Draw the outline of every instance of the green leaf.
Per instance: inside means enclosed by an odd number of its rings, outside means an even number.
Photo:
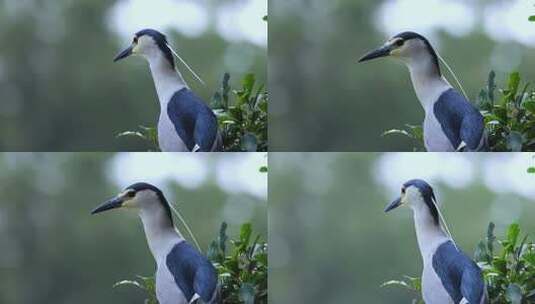
[[[535,174],[535,167],[529,167],[527,170],[527,172],[531,174]]]
[[[243,224],[240,229],[240,242],[243,244],[248,244],[252,233],[252,225],[249,223],[245,223],[247,224]]]
[[[219,233],[219,247],[224,254],[226,251],[226,245],[225,245],[228,239],[228,236],[226,235],[227,223],[225,222],[224,221],[221,225]]]
[[[490,257],[490,255],[487,248],[487,244],[483,241],[480,241],[477,246],[474,255],[474,259],[477,261],[485,261],[485,262],[489,261]]]
[[[488,77],[488,82],[487,87],[488,97],[491,102],[494,102],[494,93],[496,86],[495,81],[495,77],[496,75],[494,71],[492,70],[491,70]]]
[[[390,129],[392,130],[388,130],[384,132],[383,132],[381,136],[386,136],[395,134],[410,137],[412,138],[410,133],[405,130],[397,129]]]
[[[121,286],[132,286],[136,287],[140,289],[144,289],[144,288],[139,282],[132,280],[123,280],[118,282],[117,282],[113,285],[113,289],[114,288]]]
[[[520,76],[519,72],[514,72],[509,75],[508,83],[508,87],[509,93],[513,96],[517,94],[518,89],[520,82]]]
[[[492,256],[494,255],[494,243],[496,239],[495,235],[494,234],[495,224],[492,222],[490,222],[487,229],[487,237],[486,235],[487,248],[489,256],[489,261],[487,262],[491,263]]]
[[[526,101],[523,103],[523,107],[530,112],[530,113],[535,114],[535,101]]]
[[[513,304],[521,304],[522,300],[522,293],[521,289],[517,284],[511,283],[508,287],[506,291],[506,298]]]
[[[386,282],[385,281],[382,285],[381,283],[381,287],[394,286],[398,286],[403,287],[408,289],[412,289],[410,285],[406,282],[401,280],[391,280]]]
[[[527,19],[530,20],[528,21],[535,22],[535,15],[531,16]]]
[[[261,168],[260,166],[259,172],[263,173],[267,173],[268,171],[268,167],[266,166],[262,166]]]
[[[520,231],[520,229],[519,225],[515,223],[516,224],[512,224],[508,227],[507,234],[507,248],[503,248],[512,253],[517,242]]]
[[[253,88],[255,84],[255,75],[253,74],[247,74],[242,81],[242,84],[245,92],[249,93],[252,92]]]

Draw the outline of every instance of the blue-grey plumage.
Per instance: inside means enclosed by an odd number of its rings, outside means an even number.
[[[181,242],[173,247],[173,248],[166,258],[166,265],[173,276],[176,283],[180,288],[188,301],[191,301],[195,295],[199,296],[203,303],[216,303],[219,299],[219,291],[217,287],[217,273],[211,262],[190,245],[186,242]]]
[[[401,196],[388,205],[384,211],[388,212],[402,205],[408,205],[413,211],[417,240],[423,262],[423,268],[421,282],[422,296],[426,304],[467,304],[486,304],[488,301],[485,284],[481,271],[477,265],[456,246],[440,213],[432,187],[425,181],[416,179],[404,183],[401,190]]]
[[[451,143],[451,147],[456,149],[464,143],[465,145],[459,150],[464,151],[486,151],[488,148],[485,132],[484,123],[484,119],[480,112],[458,92],[452,88],[442,93],[433,108],[433,112],[440,124],[442,130]],[[448,150],[446,146],[443,150]]]
[[[168,44],[166,36],[156,30],[146,29],[136,33],[132,45],[117,56],[115,61],[123,59],[133,54],[141,55],[148,61],[160,103],[160,115],[158,123],[158,142],[162,151],[177,152],[206,152],[222,150],[222,139],[218,129],[217,119],[213,112],[202,99],[195,95],[188,87],[179,71],[175,70],[175,65],[173,57],[173,52]]]
[[[358,61],[362,62],[386,56],[396,57],[403,61],[409,69],[412,83],[417,96],[425,112],[425,116],[423,124],[424,144],[427,151],[436,152],[471,151],[484,151],[488,149],[486,133],[484,129],[484,121],[482,116],[476,108],[465,98],[455,90],[441,74],[438,55],[426,38],[414,32],[403,32],[389,39],[382,47],[367,54]]]
[[[92,213],[94,214],[117,208],[127,207],[138,211],[143,225],[149,248],[156,262],[155,284],[156,288],[156,296],[160,304],[183,304],[196,303],[217,304],[221,302],[218,284],[218,276],[216,270],[209,260],[196,249],[187,243],[179,232],[174,226],[170,206],[161,190],[149,183],[137,183],[128,187],[114,198],[97,207]]]
[[[487,301],[486,297],[485,284],[482,275],[481,269],[467,256],[461,251],[456,248],[452,241],[446,241],[438,247],[433,255],[432,263],[433,268],[447,292],[455,303],[459,303],[464,299],[469,303],[481,304]]]
[[[218,138],[218,126],[217,119],[212,110],[198,97],[190,89],[184,88],[174,94],[168,104],[167,109],[167,113],[174,126],[176,131],[186,146],[189,151],[193,151],[197,145],[199,152],[221,151],[221,142]]]

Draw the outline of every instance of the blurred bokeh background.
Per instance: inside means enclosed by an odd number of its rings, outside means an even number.
[[[406,67],[391,58],[358,65],[357,60],[368,51],[380,46],[391,36],[406,30],[418,31],[427,37],[456,73],[473,102],[487,81],[490,70],[497,72],[497,84],[503,85],[508,73],[518,70],[523,79],[532,82],[535,78],[535,23],[528,21],[528,17],[535,14],[535,0],[340,0],[335,1],[313,0],[272,0],[270,4],[269,36],[270,40],[270,89],[273,101],[270,105],[270,144],[272,151],[412,151],[413,143],[408,139],[398,136],[380,137],[388,129],[403,127],[407,124],[422,124],[423,111],[415,96]]]
[[[503,238],[505,227],[514,222],[519,222],[524,236],[528,232],[532,240],[535,233],[535,174],[526,173],[528,168],[535,165],[535,154],[504,154],[378,153],[270,153],[269,166],[269,192],[270,206],[269,215],[270,271],[269,275],[270,301],[277,304],[294,303],[410,303],[413,295],[398,287],[379,287],[384,282],[394,279],[403,279],[403,275],[417,276],[421,275],[421,257],[417,246],[411,210],[405,207],[388,214],[383,212],[385,206],[399,196],[402,183],[413,178],[422,178],[431,183],[453,236],[462,249],[471,256],[480,240],[484,237],[490,220],[495,223],[497,238]]]
[[[217,235],[222,221],[228,222],[228,236],[236,236],[242,223],[251,222],[254,232],[267,239],[267,173],[259,173],[259,167],[267,165],[267,157],[265,153],[206,154],[94,153],[55,153],[47,154],[5,153],[0,155],[0,290],[0,303],[81,303],[142,303],[144,293],[132,287],[111,287],[116,282],[126,279],[135,279],[137,275],[154,275],[155,265],[147,245],[141,222],[134,211],[120,210],[96,216],[89,215],[92,209],[135,181],[147,181],[158,186],[183,215],[204,251]],[[188,233],[176,223],[186,239],[190,239]]]
[[[181,64],[177,65],[191,88],[208,103],[219,88],[225,71],[231,74],[231,85],[238,86],[245,73],[255,73],[260,83],[266,83],[267,74],[267,23],[261,19],[267,14],[267,0],[103,0],[79,1],[0,0],[0,127],[0,151],[116,151],[147,150],[146,144],[136,139],[114,138],[120,132],[137,129],[138,125],[155,126],[159,111],[159,105],[147,63],[141,57],[114,64],[112,60],[116,54],[130,44],[134,33],[144,28],[153,28],[166,33],[171,44],[207,83],[205,87],[196,82]]]

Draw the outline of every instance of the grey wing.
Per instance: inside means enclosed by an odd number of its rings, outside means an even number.
[[[481,271],[477,265],[473,261],[469,260],[463,272],[461,286],[461,292],[464,298],[471,304],[477,304],[486,303],[487,301],[485,290],[485,285]]]
[[[210,152],[214,146],[214,144],[217,140],[218,134],[218,126],[217,119],[211,109],[207,105],[201,104],[202,108],[199,112],[196,119],[194,134],[194,140],[199,149],[198,152]]]
[[[483,138],[485,135],[484,124],[484,120],[481,114],[479,112],[477,113],[470,114],[464,117],[461,127],[460,137],[465,144],[466,142],[467,150],[472,151],[484,151],[487,149],[486,145],[487,141]]]
[[[455,303],[459,303],[462,299],[462,295],[460,289],[462,274],[459,270],[459,253],[451,241],[447,241],[438,247],[433,256],[432,264],[434,270],[448,294]]]
[[[175,281],[190,302],[197,294],[204,303],[216,303],[214,299],[217,292],[217,273],[214,267],[208,259],[202,255],[194,248],[184,241],[174,246],[167,256],[166,263]]]
[[[452,242],[448,241],[438,247],[433,257],[433,267],[446,290],[455,303],[459,303],[464,298],[471,304],[480,304],[485,297],[485,285],[481,271],[477,265],[467,256],[456,248]]]
[[[190,90],[186,89],[182,89],[174,94],[167,106],[167,111],[169,118],[173,124],[178,135],[187,147],[189,151],[193,150],[195,146],[194,133],[198,108],[197,100]]]
[[[168,112],[177,132],[184,142],[190,151],[206,152],[210,152],[215,145],[218,138],[218,124],[216,116],[210,108],[206,105],[202,99],[189,89],[182,89],[173,96],[168,106]]]
[[[217,285],[218,281],[216,271],[213,266],[210,262],[206,260],[201,263],[197,269],[195,277],[194,286],[195,291],[200,297],[204,303],[220,303],[219,292]]]
[[[484,127],[484,120],[481,114],[466,98],[454,89],[450,89],[443,92],[434,106],[434,113],[438,120],[444,132],[450,141],[453,147],[457,149],[463,142],[469,151],[481,150],[485,146],[481,144],[487,142],[482,138],[485,136]]]

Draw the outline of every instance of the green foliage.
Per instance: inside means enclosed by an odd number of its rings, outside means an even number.
[[[122,132],[117,135],[117,138],[127,137],[136,138],[140,139],[148,145],[149,152],[156,152],[160,151],[158,142],[158,138],[157,129],[153,127],[139,126],[138,131],[128,131]]]
[[[529,90],[529,84],[522,84],[519,72],[514,72],[509,75],[507,85],[505,88],[497,90],[497,86],[495,82],[495,71],[490,71],[486,87],[482,89],[478,97],[477,105],[484,117],[485,126],[488,137],[490,151],[501,152],[508,151],[515,152],[535,150],[535,90]],[[395,129],[387,131],[382,135],[400,134],[408,137],[417,143],[418,151],[423,145],[423,141],[422,130],[420,126],[406,125],[406,129]]]
[[[214,94],[211,105],[217,117],[223,140],[224,151],[264,152],[268,150],[268,141],[267,136],[268,132],[267,111],[268,96],[262,84],[256,89],[256,77],[252,74],[247,74],[242,81],[242,89],[233,91],[229,84],[230,78],[229,74],[225,73],[222,82],[222,88]],[[139,130],[122,132],[117,135],[117,138],[127,137],[140,139],[147,144],[149,151],[160,151],[158,140],[157,129],[153,127],[140,126]]]
[[[212,242],[207,252],[207,256],[214,265],[218,272],[222,303],[234,304],[238,303],[251,304],[263,304],[267,303],[267,280],[268,268],[267,243],[260,240],[260,236],[253,237],[252,225],[248,223],[241,225],[240,234],[237,239],[230,239],[226,233],[227,223],[222,223],[217,239]],[[138,276],[136,280],[126,280],[118,282],[113,286],[133,286],[145,291],[148,297],[144,303],[147,304],[159,304],[156,298],[154,277],[146,277]],[[232,246],[229,250],[227,246],[229,241]]]
[[[420,295],[421,293],[421,278],[417,277],[412,277],[405,275],[403,280],[391,280],[386,282],[381,285],[381,287],[392,286],[398,286],[409,290],[413,292],[414,292],[416,297],[412,300],[411,304],[425,304]]]
[[[227,72],[223,77],[221,90],[216,92],[212,100],[212,107],[215,111],[218,117],[219,125],[223,135],[225,151],[245,151],[250,152],[263,151],[267,151],[268,147],[267,137],[268,129],[267,117],[268,115],[268,95],[263,85],[259,85],[256,89],[256,77],[252,74],[247,74],[242,80],[242,88],[238,90],[232,90],[229,84],[230,76]]]
[[[425,148],[423,144],[424,140],[423,135],[423,127],[420,125],[414,125],[406,124],[404,129],[392,129],[384,132],[381,136],[396,135],[400,135],[405,136],[413,140],[415,146],[414,151],[425,151]]]
[[[513,224],[508,227],[507,234],[501,241],[497,241],[494,232],[494,224],[490,223],[488,229],[486,238],[479,243],[474,256],[483,271],[491,303],[535,304],[535,244],[528,240],[528,236],[521,237],[520,228],[518,224]],[[497,242],[502,248],[501,253],[495,252]]]
[[[489,137],[490,151],[510,151],[517,152],[535,149],[535,90],[528,91],[529,84],[521,84],[520,74],[516,72],[511,73],[508,78],[507,87],[498,91],[502,97],[497,100],[495,91],[496,87],[495,82],[495,73],[491,70],[488,80],[487,87],[480,92],[478,100],[478,105],[484,117],[486,127]]]
[[[528,20],[532,22],[535,22],[535,15],[531,16],[530,16]]]
[[[146,304],[158,304],[158,301],[156,297],[156,292],[155,281],[154,277],[144,277],[138,275],[137,278],[139,280],[125,280],[118,282],[113,285],[114,288],[120,286],[132,286],[138,288],[146,292],[148,298],[143,302]]]
[[[262,304],[267,303],[268,289],[267,283],[268,269],[268,264],[267,243],[260,240],[260,236],[253,237],[252,226],[248,223],[241,226],[239,238],[230,240],[233,247],[232,251],[227,254],[227,242],[229,238],[226,234],[227,225],[223,222],[218,239],[212,242],[208,251],[208,257],[214,264],[218,271],[220,280],[223,303],[229,303]]]
[[[498,241],[494,233],[494,224],[491,222],[488,227],[486,236],[478,245],[474,254],[474,259],[482,269],[488,292],[490,303],[532,304],[535,303],[535,244],[528,240],[528,236],[520,237],[520,228],[518,224],[513,224],[508,227],[507,234],[503,239]],[[421,296],[421,288],[420,279],[405,276],[405,280],[397,281],[395,280],[386,282],[381,286],[400,286],[414,292],[416,297],[412,303],[423,303]],[[497,245],[501,245],[501,252],[498,252]]]

